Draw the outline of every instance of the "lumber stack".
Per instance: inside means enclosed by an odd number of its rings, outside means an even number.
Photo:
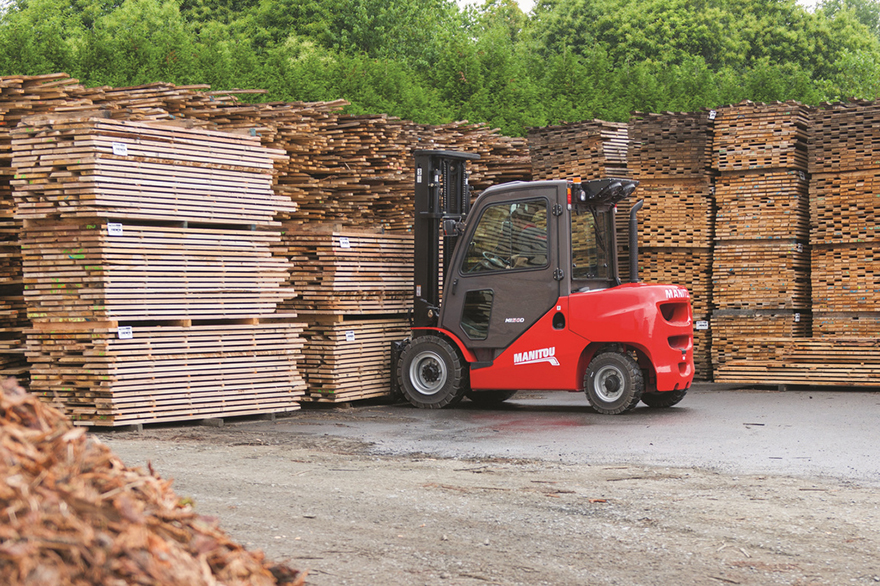
[[[568,179],[579,177],[586,180],[610,177],[627,177],[627,162],[628,128],[627,124],[593,120],[570,124],[528,129],[528,143],[532,169],[532,179],[537,180]]]
[[[285,135],[277,146],[288,151],[293,169],[279,178],[279,184],[289,189],[298,211],[285,217],[286,225],[292,229],[317,225],[334,225],[357,230],[368,230],[380,227],[387,232],[405,232],[412,229],[413,215],[414,149],[458,150],[481,154],[481,159],[470,165],[471,182],[478,192],[496,183],[529,179],[531,174],[527,146],[524,139],[504,137],[484,125],[461,122],[437,126],[419,125],[384,115],[337,115],[314,116],[307,131],[297,130],[295,139],[287,140]],[[309,145],[302,151],[302,143]]]
[[[392,376],[396,376],[391,367],[391,343],[401,341],[410,336],[410,321],[407,315],[354,316],[341,315],[312,317],[303,335],[306,341],[301,366],[308,384],[306,400],[325,403],[345,403],[358,400],[391,396]]]
[[[293,264],[290,286],[297,291],[297,296],[280,306],[280,311],[293,311],[309,323],[304,333],[305,345],[301,367],[307,383],[307,400],[323,402],[345,402],[391,395],[391,379],[390,349],[392,341],[400,341],[409,336],[409,313],[412,309],[413,243],[411,235],[345,230],[331,226],[313,226],[285,234],[285,241]]]
[[[411,229],[414,216],[414,149],[458,150],[480,154],[481,159],[470,166],[472,183],[478,191],[496,183],[530,179],[531,172],[526,141],[502,136],[484,125],[458,122],[440,126],[419,125],[385,116],[337,116],[320,124],[323,143],[304,159],[312,162],[298,177],[307,177],[314,189],[304,191],[298,212],[284,215],[284,246],[293,263],[290,285],[298,294],[282,305],[280,310],[298,313],[307,323],[301,368],[307,383],[307,400],[334,404],[391,395],[390,343],[408,338],[412,300],[413,248]]]
[[[230,95],[210,95],[196,91],[209,86],[177,86],[161,83],[129,88],[86,88],[64,73],[36,76],[0,76],[0,254],[3,277],[0,287],[0,371],[7,376],[27,377],[24,330],[30,325],[26,315],[21,278],[22,270],[18,236],[22,229],[22,220],[14,216],[12,150],[12,132],[25,117],[54,115],[89,114],[115,119],[144,120],[175,120],[198,113],[200,117],[186,123],[207,126],[206,115],[233,101]]]
[[[84,117],[62,118],[54,116],[29,120],[13,132],[13,157],[16,218],[22,221],[23,277],[32,327],[27,333],[27,354],[31,364],[31,390],[63,408],[78,424],[109,426],[297,410],[304,386],[295,361],[302,346],[300,324],[277,320],[276,305],[293,293],[285,284],[290,266],[283,254],[275,213],[296,208],[272,191],[273,163],[285,154],[262,147],[257,139],[204,130]]]
[[[748,310],[727,309],[713,311],[711,320],[713,364],[717,364],[721,370],[716,372],[716,378],[726,378],[728,370],[720,368],[732,361],[743,359],[747,354],[750,344],[757,340],[762,341],[768,338],[810,338],[812,330],[812,317],[810,313],[801,313],[796,311],[771,309],[767,310]],[[753,359],[765,360],[768,356],[752,355]]]
[[[705,380],[711,377],[711,353],[709,332],[706,325],[712,305],[713,177],[711,166],[713,114],[707,110],[693,113],[632,114],[629,124],[630,141],[627,164],[633,178],[641,182],[633,197],[645,202],[639,214],[639,251],[640,279],[646,282],[680,284],[690,291],[695,323],[701,325],[694,331],[694,356],[697,378]]]
[[[412,310],[413,264],[413,240],[411,235],[391,233],[387,234],[363,231],[332,231],[332,227],[287,232],[284,239],[289,256],[293,264],[290,283],[297,295],[281,306],[282,310],[291,310],[300,315],[364,315],[405,314]]]
[[[873,102],[852,102],[825,106],[815,112],[810,155],[810,170],[812,177],[810,193],[812,260],[812,290],[814,313],[814,333],[817,337],[880,336],[880,220],[880,109],[880,104]]]
[[[725,363],[723,367],[723,383],[789,385],[807,384],[817,386],[877,387],[880,380],[880,340],[875,336],[870,338],[781,338],[763,337],[755,339],[743,338],[736,358]]]
[[[46,112],[63,107],[80,107],[89,101],[70,96],[70,86],[76,84],[78,80],[70,79],[65,73],[39,76],[0,76],[0,375],[20,377],[26,385],[27,365],[24,354],[26,348],[24,332],[28,325],[23,293],[21,256],[18,238],[21,228],[21,221],[15,218],[11,183],[14,173],[12,165],[12,139],[11,132],[19,123],[23,117]]]
[[[773,336],[809,336],[811,320],[808,183],[806,173],[809,108],[794,102],[766,104],[743,102],[718,109],[715,121],[713,163],[719,174],[715,182],[716,220],[713,271],[713,300],[716,308],[712,315],[713,359],[717,381],[726,381],[726,362],[742,357],[737,353],[751,339]]]

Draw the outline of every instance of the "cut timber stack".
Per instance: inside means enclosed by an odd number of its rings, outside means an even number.
[[[826,106],[815,112],[810,154],[811,192],[812,291],[814,315],[814,336],[825,338],[864,336],[875,338],[880,335],[880,102],[851,102]]]
[[[724,365],[723,382],[780,385],[793,385],[804,384],[822,386],[880,387],[880,337],[868,338],[778,338],[765,337],[754,339],[744,339],[742,348],[737,351],[739,359],[728,362]]]
[[[383,234],[361,231],[314,228],[286,234],[289,254],[294,264],[291,279],[297,295],[280,309],[294,311],[309,323],[305,333],[306,345],[301,366],[308,385],[308,400],[324,402],[343,402],[391,395],[391,373],[390,350],[392,342],[404,340],[409,334],[409,313],[412,308],[413,240],[409,234]]]
[[[616,123],[593,120],[572,124],[528,129],[528,142],[532,168],[532,176],[534,180],[570,179],[578,177],[587,180],[608,177],[627,177],[627,160],[628,130],[626,123]]]
[[[478,191],[496,183],[529,179],[531,175],[527,146],[524,139],[505,137],[481,124],[461,122],[438,126],[419,125],[383,115],[352,116],[336,114],[323,119],[315,117],[308,132],[297,131],[287,143],[283,140],[271,145],[289,151],[292,171],[279,179],[280,185],[289,187],[298,211],[285,217],[285,227],[291,229],[319,225],[339,226],[356,230],[370,230],[380,227],[387,232],[405,232],[411,230],[413,221],[414,149],[458,150],[480,154],[481,158],[470,166],[471,182]]]
[[[711,161],[713,114],[707,110],[694,113],[633,114],[629,123],[630,140],[627,164],[632,178],[641,182],[633,197],[633,203],[642,198],[645,203],[639,214],[639,251],[640,279],[645,282],[677,284],[687,287],[690,292],[695,322],[698,326],[694,333],[694,357],[697,379],[707,380],[712,376],[710,337],[706,325],[712,305],[711,283],[714,206]]]
[[[811,333],[808,186],[806,174],[809,108],[795,102],[764,104],[744,102],[718,109],[715,123],[713,164],[719,173],[715,184],[716,218],[713,278],[712,348],[716,382],[728,381],[727,362],[742,358],[749,341],[772,336],[808,337]]]
[[[348,315],[405,314],[412,310],[413,262],[413,237],[408,234],[383,234],[348,230],[344,232],[314,229],[287,233],[285,239],[293,266],[290,284],[298,294],[279,309],[290,309],[301,315],[320,315],[333,314]]]
[[[339,315],[310,318],[308,326],[303,335],[306,340],[301,367],[304,372],[308,385],[306,400],[330,403],[342,403],[391,395],[391,377],[397,374],[391,372],[391,343],[406,339],[410,333],[410,320],[406,315],[367,316],[350,319]]]
[[[178,120],[189,117],[188,125],[209,126],[208,119],[224,120],[228,125],[238,118],[218,114],[219,110],[235,104],[233,96],[216,94],[212,95],[196,91],[209,86],[177,86],[161,83],[125,88],[85,88],[64,73],[40,76],[14,76],[0,77],[0,228],[0,255],[4,269],[0,292],[0,374],[19,376],[26,382],[27,372],[25,357],[25,330],[29,327],[22,289],[22,269],[18,236],[22,229],[22,220],[13,216],[14,204],[12,193],[12,132],[24,117],[43,115],[70,115],[76,113],[92,113],[106,118],[134,120]]]
[[[69,96],[69,86],[78,82],[61,73],[41,76],[16,76],[0,77],[0,268],[0,347],[0,376],[17,376],[26,384],[27,379],[26,348],[24,331],[29,327],[23,295],[21,254],[18,240],[22,222],[15,218],[11,182],[14,172],[12,165],[12,139],[11,132],[25,116],[51,111],[56,108],[80,106],[89,102]]]
[[[276,305],[294,292],[284,286],[290,266],[280,249],[281,237],[275,218],[277,211],[295,211],[293,204],[272,191],[273,165],[284,153],[261,147],[258,139],[205,130],[88,118],[40,117],[24,121],[13,134],[13,158],[16,217],[23,222],[22,236],[25,292],[33,328],[27,331],[32,391],[59,405],[80,424],[109,426],[283,412],[297,409],[305,386],[296,365],[302,345],[301,326],[276,313]]]

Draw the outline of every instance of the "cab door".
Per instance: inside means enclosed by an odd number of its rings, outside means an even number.
[[[564,182],[539,182],[522,185],[501,186],[483,194],[469,215],[468,227],[453,258],[445,284],[440,320],[441,327],[457,335],[477,356],[481,362],[490,362],[556,304],[560,294],[560,280],[565,274],[559,270],[559,238],[562,206],[565,202]]]

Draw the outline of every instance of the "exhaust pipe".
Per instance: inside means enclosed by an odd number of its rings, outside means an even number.
[[[640,200],[632,206],[630,213],[629,230],[630,278],[630,282],[635,283],[639,282],[638,269],[638,223],[636,215],[643,205],[644,200]]]

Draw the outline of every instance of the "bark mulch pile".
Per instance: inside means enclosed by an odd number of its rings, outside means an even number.
[[[30,585],[100,585],[159,584],[164,586],[305,584],[305,573],[266,561],[261,552],[250,552],[231,540],[217,525],[217,520],[196,514],[191,505],[171,491],[171,481],[125,466],[109,448],[86,434],[85,428],[73,426],[63,414],[26,392],[11,378],[0,384],[0,548],[0,583]]]

